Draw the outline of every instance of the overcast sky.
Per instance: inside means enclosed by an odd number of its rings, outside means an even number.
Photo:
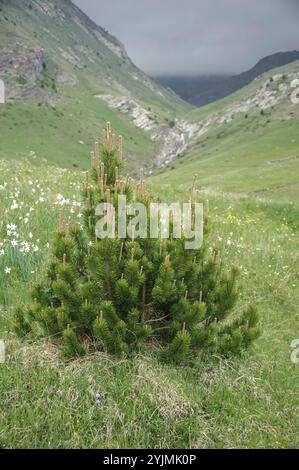
[[[123,42],[132,60],[146,72],[152,75],[175,74],[184,75],[241,72],[253,66],[260,58],[275,52],[299,49],[299,0],[72,0],[95,21]]]

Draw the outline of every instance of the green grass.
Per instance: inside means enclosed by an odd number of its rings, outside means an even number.
[[[0,446],[7,448],[15,447],[72,448],[178,448],[277,447],[281,448],[298,447],[298,366],[292,364],[290,358],[290,342],[298,336],[298,220],[295,206],[280,206],[268,201],[260,202],[248,197],[239,198],[210,190],[203,192],[205,198],[209,198],[213,225],[211,244],[220,243],[223,262],[230,262],[237,258],[241,267],[242,294],[238,309],[255,297],[259,310],[263,334],[248,353],[241,358],[230,361],[215,357],[208,359],[197,358],[187,367],[176,368],[159,364],[151,351],[146,349],[136,358],[120,360],[103,354],[99,354],[67,363],[61,358],[59,341],[40,339],[33,343],[26,340],[20,341],[12,332],[12,309],[16,302],[27,300],[26,290],[37,269],[42,272],[49,258],[50,249],[46,245],[47,238],[51,243],[56,227],[58,193],[64,196],[65,217],[77,218],[81,208],[72,203],[79,200],[79,184],[82,178],[78,172],[53,168],[34,159],[27,163],[14,162],[1,164],[1,184],[8,183],[1,193],[1,241],[5,253],[0,259],[1,312],[0,337],[5,340],[7,351],[7,362],[0,366],[0,393],[2,397],[0,411]],[[17,249],[12,253],[6,232],[6,225],[15,222],[19,238],[39,246],[39,251],[33,255],[32,250],[20,258]],[[186,199],[186,188],[164,187],[151,180],[151,190],[156,193],[162,191],[165,199]],[[34,207],[27,224],[23,222],[30,207]],[[11,210],[13,199],[21,206]],[[4,274],[5,267],[12,267],[11,274]],[[98,391],[102,395],[97,402]]]
[[[19,340],[13,332],[13,308],[20,302],[28,302],[28,288],[45,270],[51,256],[51,245],[57,225],[58,208],[62,206],[66,220],[81,220],[80,191],[83,175],[73,164],[85,169],[89,163],[89,152],[102,124],[109,119],[125,139],[125,154],[129,168],[150,163],[157,147],[143,131],[135,129],[130,119],[112,110],[93,96],[100,93],[117,93],[97,79],[98,65],[89,66],[89,76],[76,70],[81,79],[80,87],[61,89],[55,109],[33,100],[0,107],[0,158],[7,159],[0,162],[0,335],[6,345],[6,363],[0,366],[0,447],[9,448],[208,448],[252,448],[299,448],[298,428],[299,424],[298,402],[299,368],[291,362],[291,341],[298,338],[299,277],[298,272],[298,162],[299,108],[286,103],[261,115],[259,111],[236,115],[231,123],[210,130],[180,158],[148,181],[151,191],[169,201],[187,199],[192,178],[196,172],[202,196],[209,200],[213,226],[210,246],[220,244],[223,263],[240,262],[242,293],[237,310],[255,298],[260,314],[262,335],[243,357],[226,361],[218,357],[197,358],[187,366],[176,368],[158,363],[152,348],[143,349],[137,357],[122,360],[103,354],[98,354],[67,363],[61,356],[61,344],[57,338]],[[95,54],[98,43],[69,23],[65,28],[55,25],[53,38],[38,28],[35,44],[45,44],[53,58],[57,51],[56,36],[64,46],[75,47],[72,35],[76,30],[80,42],[88,45],[92,57],[103,64],[102,76],[119,74],[122,83],[132,90],[145,109],[149,106],[162,120],[174,118],[178,114],[197,121],[232,104],[258,89],[260,81],[217,103],[189,113],[190,107],[171,95],[162,100],[147,87],[130,79],[131,65],[123,65],[103,47],[99,60]],[[28,9],[21,31],[23,38],[32,40],[32,26],[39,24]],[[11,21],[8,27],[0,30],[0,38],[10,43],[15,37],[15,27]],[[9,8],[19,26],[20,19],[11,2]],[[50,19],[40,16],[41,24],[48,28]],[[56,66],[66,66],[58,53]],[[296,70],[298,63],[287,68]]]
[[[59,103],[54,107],[45,103],[28,100],[24,102],[15,102],[0,106],[0,126],[1,130],[0,153],[0,158],[12,159],[20,159],[28,156],[33,152],[40,158],[45,158],[56,165],[69,168],[75,165],[81,168],[88,168],[90,161],[90,152],[96,139],[100,139],[98,129],[102,128],[107,120],[112,121],[116,132],[122,134],[126,140],[127,144],[125,157],[127,161],[128,169],[138,166],[138,159],[140,165],[150,164],[157,148],[157,144],[151,140],[144,131],[136,129],[132,121],[120,114],[110,109],[100,100],[94,97],[92,88],[82,86],[78,88],[64,88],[63,97]],[[139,157],[135,158],[138,152]]]
[[[191,143],[185,153],[164,168],[157,172],[152,180],[157,185],[162,185],[171,188],[187,188],[194,174],[198,174],[198,184],[202,188],[220,192],[231,193],[238,196],[251,196],[281,204],[298,203],[299,191],[299,106],[292,103],[289,95],[274,106],[263,111],[259,108],[254,108],[247,112],[235,112],[231,121],[220,124],[212,124],[207,132]],[[298,73],[299,62],[295,62],[271,71],[263,75],[246,87],[224,99],[190,112],[187,117],[190,121],[199,122],[222,117],[227,110],[234,106],[245,102],[256,94],[270,77],[280,74],[281,78],[277,81],[269,82],[269,87],[279,95],[279,87],[290,83],[293,73]]]
[[[262,116],[257,112],[251,112],[246,120],[243,114],[235,116],[232,122],[212,129],[197,142],[189,148],[183,156],[170,164],[171,168],[165,168],[153,179],[158,183],[178,187],[186,184],[197,174],[200,187],[239,194],[249,194],[254,195],[278,202],[297,202],[299,194],[299,123],[298,110],[295,105],[290,105],[291,109],[296,111],[297,115],[289,120],[281,120],[281,110],[268,111],[268,116]]]

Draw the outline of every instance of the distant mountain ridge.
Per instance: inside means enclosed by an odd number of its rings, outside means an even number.
[[[299,51],[294,50],[287,52],[279,52],[261,59],[254,67],[249,70],[238,75],[230,76],[209,76],[187,77],[157,77],[158,81],[165,86],[170,88],[187,101],[197,106],[202,106],[221,99],[237,91],[247,85],[261,75],[275,68],[286,65],[292,62],[299,60]]]

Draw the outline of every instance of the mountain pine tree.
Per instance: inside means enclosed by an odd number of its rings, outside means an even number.
[[[123,164],[122,137],[117,144],[109,122],[103,134],[102,147],[97,143],[92,154],[92,167],[83,187],[84,211],[84,228],[74,225],[67,227],[60,213],[58,230],[53,249],[53,258],[43,279],[33,287],[31,294],[33,301],[32,305],[18,308],[15,313],[16,332],[20,335],[35,333],[62,338],[65,355],[69,357],[81,356],[89,351],[102,350],[119,355],[126,355],[138,349],[142,343],[155,339],[155,345],[159,346],[161,359],[178,364],[197,352],[211,352],[224,355],[239,354],[259,335],[257,310],[253,304],[246,311],[230,319],[230,315],[237,302],[239,291],[237,282],[238,268],[234,266],[229,270],[224,267],[217,249],[210,255],[205,241],[199,250],[184,249],[184,239],[175,239],[171,230],[168,240],[143,238],[137,232],[131,238],[109,237],[99,239],[96,235],[97,213],[96,209],[99,203],[108,202],[117,210],[119,202],[118,195],[126,195],[128,202],[141,202],[148,208],[152,200],[145,188],[143,171],[135,187],[129,176],[122,178]],[[198,201],[198,192],[193,184],[190,198],[193,203]],[[205,236],[208,230],[209,217],[205,216]],[[106,216],[117,218],[117,211]]]

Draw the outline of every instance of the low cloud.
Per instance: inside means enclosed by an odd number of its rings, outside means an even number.
[[[95,0],[74,0],[74,2],[96,22],[107,29],[124,43],[131,58],[138,66],[151,75],[179,75],[238,73],[253,66],[260,58],[275,52],[299,49],[299,0],[219,0],[134,0],[99,2]]]

